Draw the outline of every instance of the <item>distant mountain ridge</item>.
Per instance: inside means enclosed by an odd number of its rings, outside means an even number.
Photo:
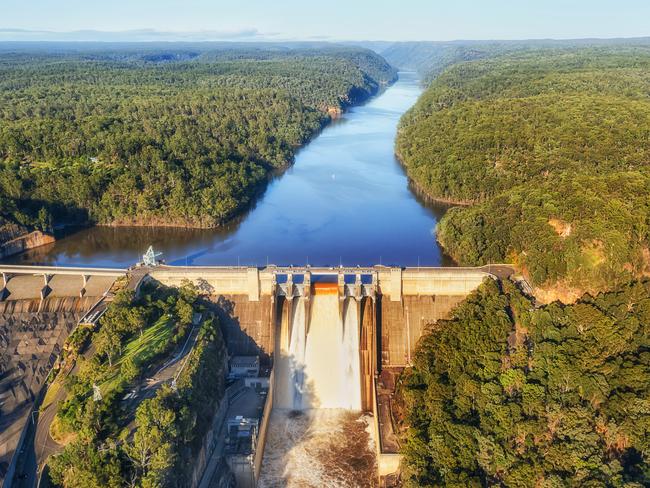
[[[390,42],[378,41],[352,42],[348,44],[372,49],[383,57],[392,65],[399,69],[413,71],[417,71],[426,83],[430,81],[448,67],[461,62],[487,58],[519,51],[528,51],[542,49],[553,49],[622,46],[650,46],[650,37],[618,38],[604,39],[594,38],[555,40],[557,39],[517,40],[472,40],[438,41]]]

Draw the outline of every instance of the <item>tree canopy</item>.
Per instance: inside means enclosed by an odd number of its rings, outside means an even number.
[[[403,447],[406,486],[418,487],[439,486],[453,487],[490,486],[524,487],[601,486],[637,488],[650,485],[650,411],[647,406],[650,392],[650,282],[635,282],[594,297],[586,296],[573,305],[553,304],[536,310],[512,283],[489,280],[457,308],[449,320],[439,322],[430,333],[421,339],[412,368],[405,371],[398,388],[404,407],[405,433]]]
[[[227,351],[218,324],[193,286],[186,284],[178,289],[146,284],[141,297],[135,300],[132,293],[121,291],[100,320],[99,329],[91,335],[93,347],[85,348],[88,341],[78,340],[79,328],[70,337],[67,350],[76,347],[76,368],[64,381],[67,397],[59,406],[51,431],[63,440],[65,448],[49,460],[50,478],[56,485],[69,488],[137,486],[141,487],[188,486],[193,466],[192,460],[199,448],[225,390]],[[194,313],[199,311],[205,316],[192,347],[175,372],[176,389],[164,382],[136,400],[130,400],[129,394],[140,390],[147,384],[144,378],[151,377],[175,354],[186,346]],[[98,388],[101,398],[94,396]]]
[[[440,223],[437,237],[450,255],[463,264],[474,265],[503,261],[516,262],[536,286],[551,287],[560,284],[570,289],[594,292],[645,274],[650,267],[647,186],[650,169],[650,48],[632,47],[525,52],[456,65],[439,76],[401,122],[396,149],[411,177],[424,192],[435,198],[473,206],[451,210]]]
[[[380,57],[366,50],[354,48],[254,49],[240,47],[231,49],[175,50],[118,50],[0,52],[0,219],[34,229],[68,223],[171,225],[210,227],[225,223],[250,205],[273,171],[289,166],[297,149],[328,123],[330,113],[365,99],[395,78],[395,71]]]

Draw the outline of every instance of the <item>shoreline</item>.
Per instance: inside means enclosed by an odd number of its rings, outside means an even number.
[[[430,203],[446,205],[450,207],[460,206],[463,207],[469,207],[478,203],[474,201],[451,199],[453,198],[437,197],[432,195],[425,190],[422,185],[409,175],[408,168],[399,154],[395,152],[395,157],[404,171],[407,178],[409,189],[415,194],[424,200]]]
[[[0,244],[0,260],[18,255],[32,249],[57,242],[57,231],[62,233],[63,238],[67,237],[66,229],[84,230],[96,227],[111,228],[131,228],[205,230],[227,229],[234,225],[238,225],[255,207],[263,196],[272,181],[280,177],[295,164],[296,156],[325,130],[329,126],[353,108],[361,106],[380,95],[393,85],[400,79],[397,74],[393,79],[386,82],[377,82],[377,86],[373,92],[367,91],[364,96],[350,97],[347,101],[342,99],[339,108],[328,107],[323,112],[323,122],[320,127],[308,136],[303,143],[297,146],[290,160],[280,167],[270,168],[265,178],[253,187],[249,200],[238,207],[233,214],[221,222],[213,224],[204,224],[181,220],[170,220],[162,216],[147,218],[143,221],[125,219],[108,222],[95,222],[91,221],[55,224],[53,234],[46,234],[39,231],[31,231]],[[4,249],[13,245],[16,247],[7,251]],[[34,239],[34,244],[29,240]]]

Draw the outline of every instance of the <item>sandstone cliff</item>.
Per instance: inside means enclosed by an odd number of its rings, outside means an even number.
[[[39,231],[35,231],[14,237],[8,240],[0,239],[0,259],[22,252],[29,249],[52,243],[56,240],[54,237]]]

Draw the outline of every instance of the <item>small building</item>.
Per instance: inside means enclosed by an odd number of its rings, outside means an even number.
[[[234,476],[236,482],[236,486],[242,488],[255,488],[257,485],[257,477],[259,473],[255,466],[256,454],[256,450],[258,442],[259,419],[255,418],[249,418],[242,416],[227,419],[226,455],[226,462]]]
[[[237,416],[227,420],[228,433],[226,441],[227,445],[227,454],[232,455],[247,456],[253,453],[257,442],[259,420],[256,418],[247,418],[243,416]]]
[[[233,379],[240,378],[245,378],[258,377],[260,372],[260,360],[259,356],[233,356],[230,361],[229,378]]]

